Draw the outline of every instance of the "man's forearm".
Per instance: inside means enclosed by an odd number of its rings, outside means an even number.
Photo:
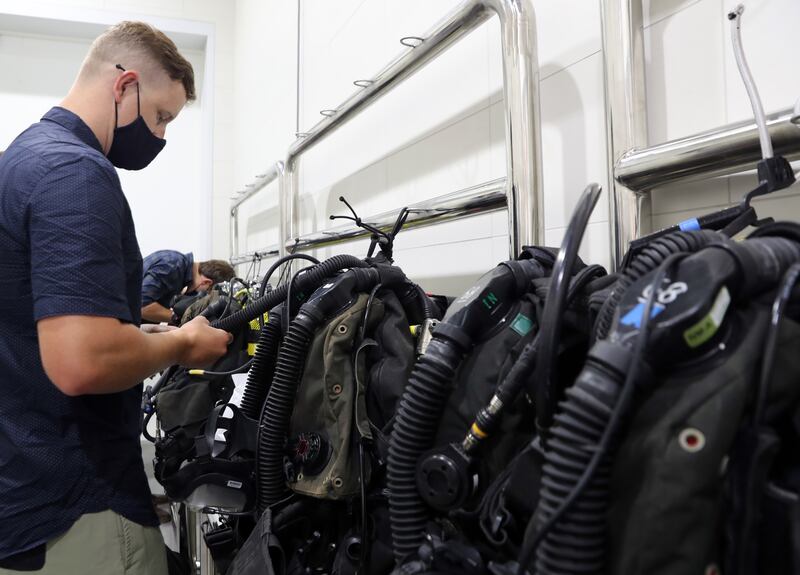
[[[111,318],[80,316],[61,316],[41,320],[38,325],[43,364],[48,377],[66,394],[71,395],[112,393],[128,389],[150,375],[172,364],[180,362],[189,345],[184,334],[179,330],[154,334],[144,334],[136,327]]]
[[[142,315],[142,319],[153,323],[168,322],[172,319],[172,312],[170,309],[163,306],[157,302],[151,302],[151,303],[143,307],[141,311]]]

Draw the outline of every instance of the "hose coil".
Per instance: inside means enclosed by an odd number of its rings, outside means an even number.
[[[560,403],[560,409],[554,420],[543,467],[539,502],[535,519],[537,527],[541,527],[556,511],[578,481],[588,465],[608,423],[619,394],[619,385],[612,385],[616,377],[598,374],[587,368],[573,387],[566,390],[566,399]],[[536,553],[536,573],[540,575],[602,573],[605,555],[606,520],[610,486],[611,455],[606,454],[603,458],[587,487],[571,507],[544,538]],[[603,373],[602,367],[594,365]]]
[[[418,493],[416,479],[416,467],[419,457],[430,448],[450,390],[450,386],[463,353],[453,342],[439,338],[433,338],[426,354],[416,363],[400,402],[390,442],[387,475],[389,489],[390,517],[395,558],[399,563],[415,551],[423,541],[424,529],[429,515],[428,508]]]
[[[269,321],[265,324],[260,332],[253,361],[250,368],[241,402],[241,410],[243,414],[252,419],[258,419],[269,390],[276,364],[279,346],[282,334],[281,315],[274,307],[269,316]]]
[[[636,281],[659,266],[669,255],[682,252],[694,253],[698,251],[707,245],[724,237],[718,232],[703,230],[692,232],[675,232],[656,239],[646,246],[642,250],[625,269],[600,310],[594,330],[596,340],[606,339],[611,328],[615,312],[626,290]]]
[[[287,492],[285,472],[283,466],[286,437],[294,404],[297,389],[303,374],[308,348],[313,337],[317,321],[300,312],[288,329],[279,353],[274,377],[261,413],[259,424],[257,463],[258,489],[258,510],[261,514],[271,505],[279,501]]]

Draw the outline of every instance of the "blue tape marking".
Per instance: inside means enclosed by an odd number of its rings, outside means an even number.
[[[640,328],[645,305],[644,303],[640,303],[633,308],[620,320],[623,325],[631,325],[637,328]],[[655,317],[665,309],[665,306],[654,302],[651,312],[651,319]]]
[[[679,223],[679,227],[681,231],[696,231],[701,229],[699,222],[696,218],[692,218]]]

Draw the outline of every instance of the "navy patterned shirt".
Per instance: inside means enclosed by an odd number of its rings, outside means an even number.
[[[193,256],[192,252],[185,254],[171,250],[161,250],[148,255],[143,262],[142,299],[142,307],[156,302],[167,308],[171,307],[173,297],[180,294],[184,287],[190,287],[193,281]]]
[[[140,524],[157,525],[141,455],[138,415],[142,392],[141,385],[120,393],[68,397],[47,378],[41,362],[35,322],[51,316],[86,315],[110,317],[139,325],[142,262],[130,209],[115,171],[90,128],[72,112],[56,107],[14,140],[0,159],[0,408],[0,559],[32,549],[68,530],[80,515],[110,509]]]

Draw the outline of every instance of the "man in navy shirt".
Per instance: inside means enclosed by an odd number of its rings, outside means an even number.
[[[192,252],[184,254],[173,250],[159,250],[144,258],[143,267],[142,296],[142,319],[153,323],[168,322],[174,320],[171,304],[174,297],[184,292],[188,294],[200,291],[208,291],[215,284],[231,280],[236,275],[231,265],[223,260],[209,260],[195,263]]]
[[[163,147],[166,126],[195,95],[192,68],[164,34],[143,23],[124,22],[111,28],[94,42],[67,97],[17,138],[0,158],[0,416],[0,575],[34,570],[47,574],[166,574],[165,552],[155,517],[141,457],[138,414],[144,378],[172,364],[208,365],[225,352],[231,334],[210,327],[204,317],[164,333],[145,333],[139,329],[142,262],[130,210],[114,168],[143,169]]]

